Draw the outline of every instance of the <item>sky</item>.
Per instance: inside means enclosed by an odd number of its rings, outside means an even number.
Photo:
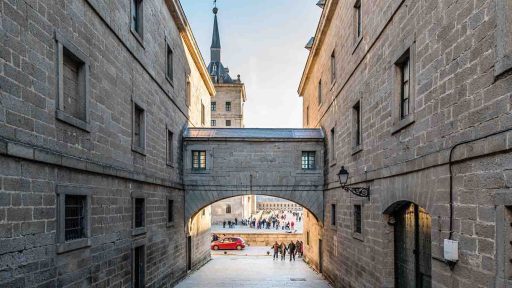
[[[321,10],[316,4],[317,0],[217,0],[219,28],[222,49],[221,60],[225,67],[229,67],[231,77],[235,79],[237,74],[241,74],[241,80],[245,83],[247,98],[245,105],[245,126],[249,128],[258,127],[283,128],[302,128],[302,98],[298,97],[297,88],[309,53],[304,47],[310,38],[314,36]],[[180,0],[206,64],[210,62],[210,49],[213,25],[213,0]]]

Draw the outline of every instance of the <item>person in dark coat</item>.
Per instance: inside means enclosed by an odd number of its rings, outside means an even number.
[[[278,260],[279,254],[280,245],[279,245],[277,241],[276,241],[271,248],[271,250],[272,248],[274,253],[273,256],[273,260]]]
[[[288,252],[290,256],[290,261],[292,261],[292,257],[295,262],[295,251],[296,247],[294,243],[292,242],[294,241],[290,241],[290,243],[288,245]]]

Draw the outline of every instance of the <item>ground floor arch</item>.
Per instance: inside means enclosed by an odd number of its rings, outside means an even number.
[[[394,203],[386,210],[389,217],[389,223],[393,228],[393,248],[395,287],[420,287],[427,288],[432,287],[431,279],[432,275],[432,265],[431,261],[432,257],[431,248],[431,232],[432,222],[430,214],[422,207],[410,201],[399,201]]]

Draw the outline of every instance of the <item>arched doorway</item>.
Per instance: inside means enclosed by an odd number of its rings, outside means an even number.
[[[394,257],[395,279],[395,286],[399,288],[408,287],[428,288],[431,287],[431,217],[426,210],[411,202],[403,202],[391,214],[394,219]]]

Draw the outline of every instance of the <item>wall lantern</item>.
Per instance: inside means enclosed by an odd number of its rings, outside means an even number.
[[[348,181],[349,173],[346,169],[342,166],[338,174],[337,174],[339,178],[340,184],[343,189],[348,192],[350,192],[355,195],[361,197],[370,198],[370,187],[350,187],[346,185]]]

